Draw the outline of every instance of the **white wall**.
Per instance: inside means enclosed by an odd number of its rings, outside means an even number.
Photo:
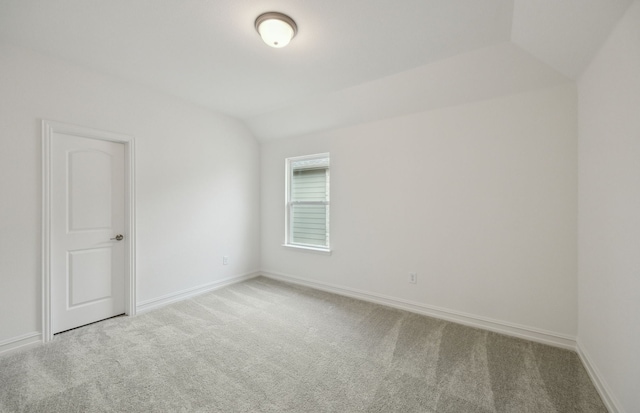
[[[276,140],[262,144],[261,267],[267,272],[384,295],[573,337],[577,327],[577,216],[577,127],[575,86],[568,84],[555,88],[365,124],[292,139]],[[321,152],[331,152],[331,235],[333,255],[326,256],[284,248],[284,158]],[[408,272],[418,272],[418,285],[407,283]]]
[[[640,412],[640,247],[640,1],[635,1],[578,82],[579,100],[579,328],[578,339],[580,348],[584,352],[612,397],[612,402],[620,412]]]
[[[6,44],[0,46],[0,342],[41,330],[41,118],[132,135],[136,139],[137,229],[137,251],[138,301],[141,302],[219,280],[252,272],[259,269],[259,145],[243,125],[232,119],[164,95]],[[230,265],[222,267],[222,255],[230,255]]]

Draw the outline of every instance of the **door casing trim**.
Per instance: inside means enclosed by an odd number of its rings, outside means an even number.
[[[136,267],[135,182],[135,141],[132,136],[43,119],[42,124],[42,254],[42,341],[45,343],[53,339],[52,327],[51,288],[51,141],[54,133],[63,133],[81,137],[120,143],[124,144],[125,182],[125,226],[126,230],[125,247],[125,314],[129,316],[136,315]]]

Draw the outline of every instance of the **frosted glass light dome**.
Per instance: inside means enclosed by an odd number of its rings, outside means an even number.
[[[275,48],[281,48],[286,46],[297,33],[297,27],[295,22],[289,17],[283,14],[275,12],[269,12],[261,15],[256,19],[255,24],[256,29],[266,44]]]

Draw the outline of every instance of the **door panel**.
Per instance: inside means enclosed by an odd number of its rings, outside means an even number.
[[[124,250],[125,242],[112,239],[118,234],[125,235],[124,174],[124,144],[54,132],[51,141],[51,290],[52,332],[55,333],[124,313],[124,279],[125,273]]]
[[[112,296],[112,282],[111,278],[112,268],[112,248],[95,248],[95,249],[75,251],[69,251],[68,274],[68,307],[71,308],[84,304],[106,299]]]
[[[108,153],[95,151],[77,150],[69,153],[67,158],[68,172],[67,176],[68,180],[67,185],[69,198],[68,203],[69,207],[68,214],[69,231],[105,229],[111,228],[111,198],[112,194],[111,181],[113,173],[112,168],[113,157]]]

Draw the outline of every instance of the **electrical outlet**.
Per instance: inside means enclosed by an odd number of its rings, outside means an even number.
[[[409,275],[408,282],[413,284],[417,284],[417,273],[409,273]]]
[[[229,258],[228,256],[224,256],[223,255],[222,260],[223,265],[228,265],[229,263]]]

